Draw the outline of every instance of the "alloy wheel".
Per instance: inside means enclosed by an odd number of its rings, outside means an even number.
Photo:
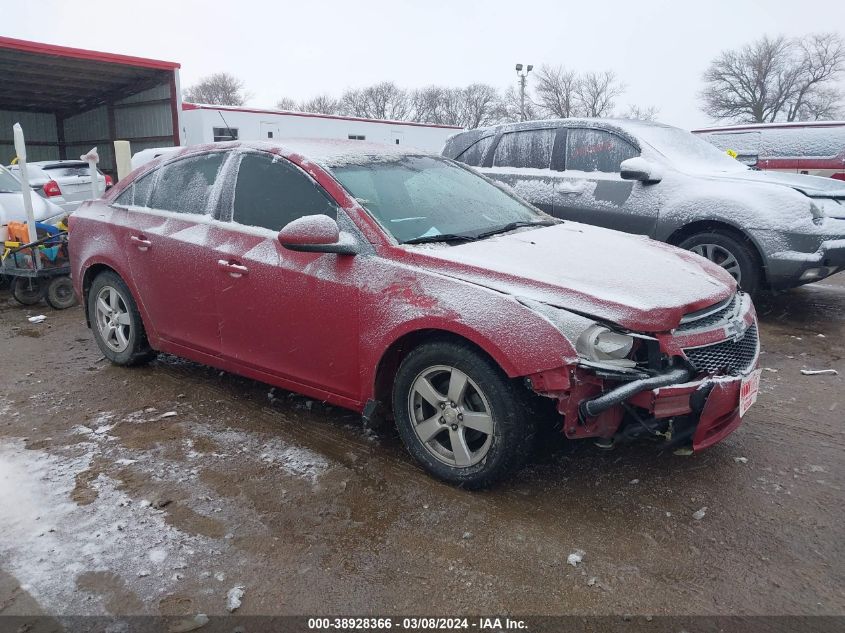
[[[742,277],[740,264],[736,257],[728,250],[722,246],[716,244],[708,243],[693,246],[690,251],[702,256],[726,270],[736,281],[738,285],[741,285]]]
[[[107,347],[117,353],[123,352],[129,345],[132,329],[132,320],[125,300],[118,290],[111,286],[104,286],[98,293],[96,301],[96,323],[100,334]]]
[[[452,467],[464,468],[474,465],[484,459],[491,447],[495,424],[487,398],[477,384],[462,371],[452,366],[438,365],[424,370],[413,381],[409,396],[409,408],[415,433],[428,452],[438,460]]]

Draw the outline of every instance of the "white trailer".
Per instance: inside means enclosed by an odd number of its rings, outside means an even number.
[[[353,117],[253,108],[197,104],[184,102],[182,108],[183,139],[187,145],[193,145],[232,140],[272,140],[288,138],[324,138],[347,139],[408,146],[431,152],[439,153],[448,137],[462,129],[462,127],[401,121],[379,120]]]

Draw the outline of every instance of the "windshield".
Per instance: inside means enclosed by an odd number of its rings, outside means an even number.
[[[746,171],[748,167],[705,141],[686,131],[677,128],[660,126],[646,125],[637,128],[637,135],[668,159],[675,168],[687,172],[729,172]]]
[[[0,193],[16,193],[21,191],[21,186],[19,181],[7,170],[4,167],[0,166]]]
[[[358,165],[335,166],[332,171],[341,184],[353,195],[388,232],[400,242],[430,238],[426,241],[437,241],[438,236],[462,236],[474,239],[482,234],[516,224],[528,224],[548,222],[550,218],[528,205],[511,196],[473,172],[436,157],[422,156],[404,156],[399,159]]]

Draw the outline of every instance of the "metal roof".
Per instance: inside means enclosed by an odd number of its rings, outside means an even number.
[[[159,84],[181,66],[177,63],[53,45],[4,37],[0,37],[0,74],[3,78],[3,85],[0,91],[0,109],[48,112],[56,112],[68,115],[87,110],[107,102],[123,98]]]

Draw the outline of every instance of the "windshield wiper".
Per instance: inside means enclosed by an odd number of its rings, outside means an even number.
[[[447,234],[429,235],[425,235],[410,239],[403,242],[405,244],[415,244],[439,242],[468,242],[477,240],[476,236],[458,234],[446,233]]]
[[[560,223],[559,222],[548,220],[544,220],[542,221],[520,221],[512,222],[500,227],[476,234],[476,239],[482,239],[494,235],[507,232],[518,228],[530,226],[552,226]]]

